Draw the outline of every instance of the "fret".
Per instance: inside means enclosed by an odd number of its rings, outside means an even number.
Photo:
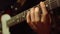
[[[51,3],[57,1],[55,0],[46,0],[49,1]]]
[[[57,4],[59,8],[60,6],[60,0],[57,0]]]
[[[15,22],[17,22],[15,21],[19,19],[19,15],[21,14],[19,14],[13,17],[11,17],[13,18],[7,21],[8,26],[10,24],[11,27],[14,23]]]
[[[58,4],[57,6],[57,1],[50,3],[51,9],[57,8]]]
[[[11,18],[13,19],[8,20],[7,23],[8,26],[13,26],[14,24],[18,24],[20,22],[24,21],[26,17],[27,12],[28,10],[25,11],[13,17]]]
[[[49,7],[49,2],[48,1],[44,1],[45,4],[48,9]]]
[[[52,0],[54,1],[50,0],[47,0],[49,7],[50,11],[51,10],[55,8],[60,7],[60,1],[59,3],[60,0]]]
[[[26,16],[27,12],[31,9],[27,9],[29,10],[24,11],[13,17],[11,18],[13,19],[8,20],[7,23],[8,26],[12,26],[21,22],[25,20],[26,20]],[[51,1],[53,0],[47,0],[45,1],[44,1],[46,5],[46,7],[50,10],[54,8],[59,7],[57,6],[60,5],[59,3],[58,5],[57,2],[56,0]],[[39,7],[39,4],[35,5],[37,6],[33,6],[35,7]],[[60,0],[57,0],[59,1],[60,1]]]

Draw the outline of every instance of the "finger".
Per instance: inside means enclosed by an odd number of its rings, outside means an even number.
[[[45,2],[40,2],[41,9],[42,11],[41,22],[45,22],[47,17],[48,17],[47,14],[48,12],[44,3]]]
[[[27,17],[26,15],[27,22],[32,29],[36,29],[35,25],[31,22],[30,16],[30,12],[27,12]]]
[[[30,15],[29,11],[28,13],[27,11],[27,17],[26,15],[27,23],[31,22]]]
[[[39,22],[40,20],[40,15],[39,8],[37,6],[35,9],[35,22]]]
[[[43,16],[44,15],[48,13],[48,12],[46,8],[46,4],[45,6],[44,2],[40,2],[40,4]]]
[[[31,22],[34,22],[35,21],[34,12],[35,9],[33,8],[31,8],[30,11]]]

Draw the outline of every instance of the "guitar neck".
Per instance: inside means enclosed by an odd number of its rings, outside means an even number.
[[[8,19],[7,24],[9,27],[22,22],[22,21],[26,20],[26,16],[27,12],[31,9],[27,9],[29,10],[24,11],[21,13],[20,13],[17,15],[13,17],[9,20]],[[47,1],[44,1],[46,5],[46,7],[50,10],[51,10],[55,8],[60,7],[60,0],[52,0],[54,1],[50,0],[45,0]],[[38,5],[34,6],[35,8],[36,6],[39,7],[39,3]]]

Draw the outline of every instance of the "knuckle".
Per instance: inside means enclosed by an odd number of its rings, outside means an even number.
[[[47,11],[46,13],[42,14],[44,15],[48,15]]]
[[[35,9],[35,12],[39,13],[37,12],[39,12],[39,8],[37,6]]]
[[[30,23],[30,21],[27,21],[27,23]]]
[[[40,2],[40,6],[44,8],[45,8],[45,3],[44,2]]]
[[[30,11],[34,11],[34,8],[31,8]]]
[[[30,15],[28,14],[25,16],[28,17]]]
[[[31,15],[32,14],[35,12],[31,11]]]
[[[39,22],[41,20],[35,20],[35,22]]]
[[[32,10],[31,13],[32,14],[33,14]]]
[[[29,16],[30,12],[27,12],[27,16]]]
[[[35,11],[35,13],[39,13],[39,11]]]
[[[32,21],[32,23],[36,21],[32,20],[31,23]]]
[[[43,18],[41,21],[42,22],[44,22]]]

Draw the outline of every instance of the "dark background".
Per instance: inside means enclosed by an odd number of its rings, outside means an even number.
[[[32,7],[37,4],[41,1],[43,0],[27,0],[23,6],[21,8],[20,5],[15,1],[17,0],[1,0],[0,3],[0,13],[2,14],[6,14],[7,13],[12,17],[21,12],[27,9]],[[10,30],[11,34],[35,34],[37,33],[33,31],[26,22],[26,21],[23,22],[18,24],[11,27],[10,26]],[[18,10],[16,11],[15,12],[14,8],[16,8],[17,6]],[[15,6],[14,7],[13,10],[12,8],[11,10],[11,5]],[[3,13],[1,12],[4,11]]]
[[[33,7],[34,5],[38,4],[40,1],[44,1],[44,0],[27,0],[26,3],[21,8],[20,5],[16,2],[16,0],[0,0],[0,15],[8,13],[12,17],[19,13],[29,8]],[[36,32],[35,32],[29,27],[29,25],[26,23],[26,21],[23,22],[18,24],[11,27],[10,27],[10,32],[11,32],[11,34],[36,34]],[[60,33],[60,18],[58,18],[60,16],[60,8],[55,8],[55,9],[53,9],[53,18],[52,19],[54,19],[54,22],[52,26],[52,31],[51,31],[53,34],[59,34]],[[12,10],[10,6],[13,5],[14,7]],[[16,8],[17,7],[18,9],[17,11],[14,10],[14,8]],[[4,12],[3,11],[4,11]],[[3,12],[3,13],[2,13]],[[54,27],[53,27],[54,26]]]

